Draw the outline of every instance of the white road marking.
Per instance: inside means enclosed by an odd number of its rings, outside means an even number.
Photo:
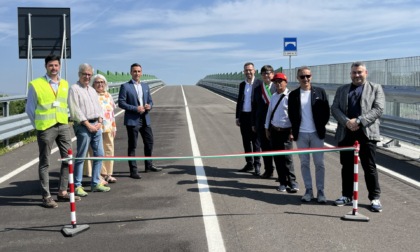
[[[0,178],[0,184],[15,176],[24,171],[33,165],[37,164],[39,162],[39,158],[36,158],[34,159],[22,166],[16,169]],[[58,151],[58,147],[55,147],[55,148],[51,150],[51,154],[52,154]],[[71,139],[72,142],[76,140],[76,136]]]
[[[218,220],[214,206],[203,164],[202,159],[198,158],[194,158],[194,162],[201,205],[207,240],[208,247],[208,251],[216,251],[221,252],[226,251],[224,243],[220,229]],[[200,152],[196,138],[187,102],[184,91],[183,86],[181,86],[185,107],[190,138],[193,156],[201,156]]]

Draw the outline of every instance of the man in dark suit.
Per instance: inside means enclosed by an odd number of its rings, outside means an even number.
[[[133,79],[121,85],[118,100],[119,107],[125,110],[124,119],[124,125],[126,126],[128,139],[128,156],[135,156],[136,146],[137,148],[138,133],[140,132],[144,145],[144,156],[151,156],[153,149],[153,135],[151,125],[151,121],[149,113],[152,108],[153,103],[148,84],[140,82],[142,74],[142,68],[140,64],[135,63],[131,65],[130,73]],[[141,177],[138,173],[137,165],[136,161],[129,161],[130,177],[136,179],[140,179]],[[145,172],[153,171],[155,172],[163,170],[155,166],[154,166],[151,160],[145,160]]]
[[[260,142],[262,151],[271,151],[271,146],[270,141],[266,137],[264,124],[266,119],[267,112],[270,102],[271,96],[276,93],[276,87],[271,80],[274,75],[274,70],[272,66],[268,65],[264,65],[261,69],[260,73],[262,77],[263,83],[259,88],[255,89],[254,94],[254,100],[252,109],[253,113],[253,130],[256,131]],[[261,178],[272,178],[274,169],[273,162],[273,156],[263,156],[264,166],[265,171]],[[254,172],[254,176],[259,176],[260,173],[259,169]]]
[[[241,132],[243,145],[245,153],[259,152],[261,151],[260,144],[256,131],[253,131],[252,126],[252,111],[253,95],[256,89],[262,85],[262,81],[255,78],[255,73],[254,64],[250,62],[244,63],[244,73],[246,77],[244,81],[240,83],[236,109],[236,124],[240,129]],[[246,161],[246,165],[239,171],[242,172],[247,172],[251,171],[255,168],[258,173],[261,165],[260,160],[260,155],[255,157],[245,157]]]
[[[292,91],[289,95],[288,113],[292,126],[292,132],[293,138],[299,149],[306,148],[320,148],[324,147],[324,140],[326,132],[326,124],[328,123],[330,115],[330,109],[328,99],[325,90],[319,87],[315,87],[311,85],[312,76],[311,71],[308,67],[304,66],[299,68],[297,72],[297,77],[300,87]],[[325,170],[323,152],[312,153],[313,161],[315,165],[315,172],[317,192],[317,199],[319,203],[327,203],[324,191]],[[310,169],[310,154],[299,154],[301,165],[301,171],[306,190],[304,195],[301,201],[309,202],[314,198],[313,193],[311,172]]]

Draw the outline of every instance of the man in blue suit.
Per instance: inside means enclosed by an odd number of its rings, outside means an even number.
[[[140,64],[135,63],[131,65],[130,71],[132,78],[129,82],[122,84],[119,92],[118,103],[119,107],[125,110],[124,119],[124,125],[126,126],[128,139],[128,156],[135,156],[136,146],[137,148],[138,133],[140,132],[144,145],[144,156],[152,156],[153,146],[153,135],[151,125],[151,121],[149,113],[152,108],[153,103],[148,84],[139,82],[142,75],[142,68]],[[134,179],[141,179],[141,177],[138,173],[137,165],[136,161],[128,161],[130,172],[130,177]],[[152,171],[157,172],[163,169],[154,166],[151,160],[145,160],[145,172]]]

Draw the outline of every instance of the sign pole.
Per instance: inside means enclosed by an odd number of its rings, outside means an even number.
[[[297,38],[284,38],[283,43],[283,56],[289,56],[289,74],[288,72],[289,78],[290,78],[292,74],[291,63],[291,56],[297,56]]]

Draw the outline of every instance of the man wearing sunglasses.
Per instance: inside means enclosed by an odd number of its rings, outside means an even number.
[[[320,148],[324,147],[324,140],[326,132],[326,124],[328,123],[330,115],[330,109],[327,96],[325,90],[319,87],[315,87],[311,85],[312,75],[309,67],[303,66],[298,69],[297,74],[297,78],[300,86],[289,94],[289,105],[288,110],[289,116],[292,126],[292,135],[299,149],[306,148]],[[320,203],[326,203],[326,199],[324,191],[325,170],[323,152],[311,154],[315,165],[315,172],[317,195],[317,201]],[[307,202],[311,201],[314,197],[312,184],[312,180],[310,168],[310,154],[299,154],[301,165],[301,171],[306,190],[304,195],[302,201]]]

